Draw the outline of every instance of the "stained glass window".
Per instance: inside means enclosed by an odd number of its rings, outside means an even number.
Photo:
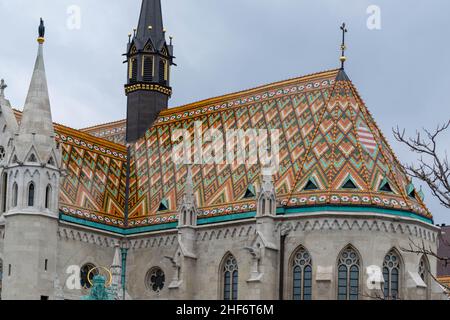
[[[165,274],[161,268],[157,267],[153,268],[147,273],[146,280],[147,287],[151,290],[157,293],[161,292],[164,288],[166,279],[165,278]]]
[[[238,267],[237,260],[230,254],[225,261],[223,272],[223,286],[224,300],[238,300]]]
[[[400,259],[396,251],[392,250],[386,256],[383,263],[384,290],[384,297],[387,299],[399,299],[400,271]]]
[[[312,262],[311,257],[309,253],[306,249],[302,248],[297,251],[295,255],[293,263],[293,300],[312,300]]]
[[[34,206],[35,189],[35,187],[33,183],[32,182],[29,186],[28,191],[28,206],[30,207]]]
[[[424,282],[428,285],[428,273],[429,269],[428,262],[425,256],[422,256],[422,257],[419,263],[419,269],[418,271],[420,276]]]
[[[359,256],[353,248],[349,246],[341,254],[338,264],[338,300],[359,300],[359,284],[360,260]]]
[[[50,203],[52,195],[52,189],[50,185],[48,185],[46,189],[45,202],[45,208],[48,209],[50,208]]]

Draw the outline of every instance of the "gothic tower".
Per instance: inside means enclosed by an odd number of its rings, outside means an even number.
[[[127,97],[127,142],[131,143],[141,138],[152,125],[161,111],[168,108],[168,101],[172,92],[170,85],[170,69],[173,64],[173,52],[172,39],[169,44],[166,41],[165,30],[163,27],[161,4],[161,0],[143,0],[138,27],[134,29],[134,33],[129,35],[129,40],[126,53],[128,66],[127,77],[127,83],[125,86],[125,90]]]
[[[51,113],[43,55],[45,28],[42,19],[39,28],[38,53],[20,125],[13,139],[4,164],[4,170],[7,176],[7,202],[5,214],[4,266],[2,299],[22,299],[33,300],[53,298],[57,261],[58,200],[60,175],[61,153],[56,142]]]

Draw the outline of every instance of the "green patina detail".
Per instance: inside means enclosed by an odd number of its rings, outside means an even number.
[[[82,300],[100,301],[104,301],[115,300],[115,296],[116,296],[113,289],[109,288],[106,287],[106,280],[105,276],[97,275],[93,277],[93,285],[91,289],[90,290],[89,295],[85,296],[82,297]]]
[[[174,223],[170,223],[159,225],[146,226],[142,227],[137,227],[123,230],[123,234],[128,235],[142,233],[156,231],[169,230],[176,229],[179,223],[175,222]]]
[[[256,216],[256,212],[254,210],[253,212],[249,212],[245,213],[230,215],[213,217],[209,218],[203,218],[198,220],[198,225],[204,225],[217,223],[233,221],[246,219],[253,218]]]
[[[433,224],[433,221],[430,219],[407,211],[403,211],[388,209],[373,207],[367,207],[349,206],[345,207],[339,206],[321,206],[319,207],[291,208],[279,208],[277,211],[277,215],[307,213],[322,212],[326,211],[343,212],[350,212],[354,213],[361,212],[365,212],[383,214],[405,217],[416,219],[422,221],[426,223]]]
[[[324,212],[328,211],[333,212],[346,212],[355,213],[362,212],[379,214],[383,214],[401,217],[405,217],[422,221],[429,224],[433,224],[433,220],[416,214],[411,212],[373,207],[343,206],[315,206],[317,207],[291,208],[277,208],[277,216],[307,213]],[[88,221],[73,217],[61,214],[60,219],[69,222],[107,231],[123,235],[131,235],[148,232],[177,229],[177,222],[158,225],[138,227],[126,229],[118,227],[109,226],[94,222]],[[204,225],[248,219],[253,219],[256,215],[256,211],[251,211],[251,212],[205,218],[200,218],[198,221],[198,225]]]
[[[94,222],[89,221],[78,218],[72,217],[64,214],[60,214],[60,220],[77,224],[97,229],[104,230],[119,234],[124,234],[125,229],[124,229],[120,227],[116,227],[105,225],[100,223]]]

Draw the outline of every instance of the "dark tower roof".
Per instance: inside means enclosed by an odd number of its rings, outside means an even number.
[[[128,78],[125,88],[125,92],[127,96],[127,142],[133,142],[145,135],[145,133],[152,125],[154,121],[161,111],[168,109],[168,100],[172,93],[172,89],[170,85],[170,70],[174,60],[172,40],[167,45],[163,25],[161,4],[161,0],[143,0],[142,3],[138,27],[135,29],[134,34],[129,36],[129,40],[127,48]]]
[[[153,45],[158,49],[165,41],[165,34],[163,26],[163,22],[161,4],[161,0],[143,0],[141,8],[140,16],[136,34],[134,41],[136,46],[140,49],[145,46],[150,39]]]

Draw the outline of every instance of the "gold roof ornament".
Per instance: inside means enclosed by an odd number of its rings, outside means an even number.
[[[345,36],[348,31],[344,22],[340,28],[342,32],[342,37],[341,52],[340,62],[341,60],[341,69],[344,69],[345,63],[347,59],[347,58],[345,55],[346,46],[345,41]]]
[[[45,41],[45,27],[44,22],[42,18],[40,18],[40,24],[38,30],[38,32],[39,36],[37,40],[39,44],[43,44]]]

